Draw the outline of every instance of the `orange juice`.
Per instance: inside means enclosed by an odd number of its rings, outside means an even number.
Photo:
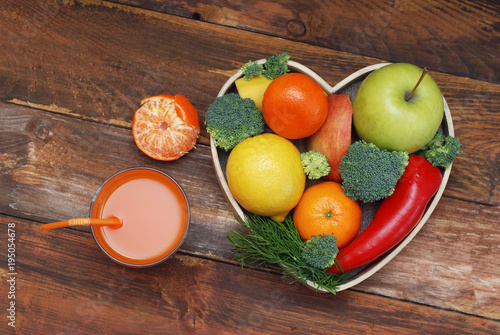
[[[114,260],[121,264],[138,267],[152,266],[161,262],[174,253],[182,243],[187,233],[190,215],[187,198],[178,184],[167,175],[157,170],[146,168],[134,168],[120,172],[109,179],[98,191],[92,203],[90,216],[94,218],[109,218],[115,216],[122,219],[123,224],[119,229],[112,226],[91,227],[95,240],[104,252]]]

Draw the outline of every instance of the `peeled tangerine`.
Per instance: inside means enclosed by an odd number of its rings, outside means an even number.
[[[135,113],[132,126],[133,136],[136,144],[141,151],[151,158],[164,161],[176,160],[195,147],[200,132],[200,128],[198,115],[195,109],[188,99],[181,95],[172,96],[170,95],[160,95],[146,98],[141,101],[141,106]]]

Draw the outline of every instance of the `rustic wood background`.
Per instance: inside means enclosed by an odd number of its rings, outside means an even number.
[[[5,246],[4,224],[15,222],[18,270],[16,305],[18,309],[16,334],[106,334],[169,333],[230,334],[239,332],[280,334],[341,333],[489,334],[500,332],[500,237],[498,230],[500,207],[500,139],[500,82],[500,3],[486,1],[450,2],[406,1],[239,1],[16,1],[0,1],[0,220],[3,228],[1,246]],[[136,148],[130,130],[133,114],[142,98],[161,93],[185,95],[195,105],[203,125],[204,113],[225,81],[244,63],[284,51],[323,77],[331,86],[358,69],[383,61],[404,61],[428,67],[449,104],[457,136],[463,144],[463,153],[456,159],[445,195],[427,224],[405,250],[379,272],[355,288],[335,295],[316,294],[301,285],[284,282],[277,273],[245,269],[232,260],[232,250],[224,234],[238,227],[214,175],[208,137],[204,126],[196,148],[180,160],[166,163],[151,160]],[[87,227],[40,231],[39,224],[87,215],[91,199],[102,182],[120,169],[143,164],[165,171],[180,183],[189,198],[192,211],[191,229],[180,253],[163,265],[145,270],[125,269],[108,261],[98,250]],[[1,249],[1,300],[6,296],[6,247]]]

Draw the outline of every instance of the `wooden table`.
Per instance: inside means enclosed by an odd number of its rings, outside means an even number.
[[[500,98],[500,4],[492,1],[445,2],[411,1],[232,1],[98,0],[53,1],[0,1],[0,123],[1,321],[2,334],[354,334],[379,333],[402,334],[500,334],[500,169]],[[224,235],[239,226],[216,180],[210,154],[209,137],[204,126],[196,148],[176,162],[152,161],[136,148],[131,132],[131,121],[141,99],[156,94],[183,94],[195,105],[203,125],[204,114],[225,81],[248,60],[255,60],[286,51],[294,60],[308,66],[332,85],[363,67],[381,62],[408,62],[428,67],[450,106],[456,133],[463,145],[442,200],[426,225],[409,245],[385,267],[360,285],[337,294],[318,294],[297,283],[291,285],[277,273],[245,268],[232,260],[232,248]],[[157,267],[139,270],[121,267],[105,257],[97,247],[88,227],[58,229],[47,232],[39,230],[42,223],[87,216],[92,196],[104,180],[119,170],[138,165],[157,168],[177,179],[191,201],[192,219],[188,237],[177,255]],[[15,264],[6,256],[15,253]]]

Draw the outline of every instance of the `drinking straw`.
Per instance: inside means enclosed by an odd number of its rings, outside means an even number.
[[[115,217],[106,219],[88,218],[75,218],[63,221],[55,222],[50,223],[41,225],[41,230],[46,230],[58,228],[71,226],[88,225],[96,225],[100,226],[107,225],[114,225],[114,228],[120,228],[123,224],[122,219]]]

